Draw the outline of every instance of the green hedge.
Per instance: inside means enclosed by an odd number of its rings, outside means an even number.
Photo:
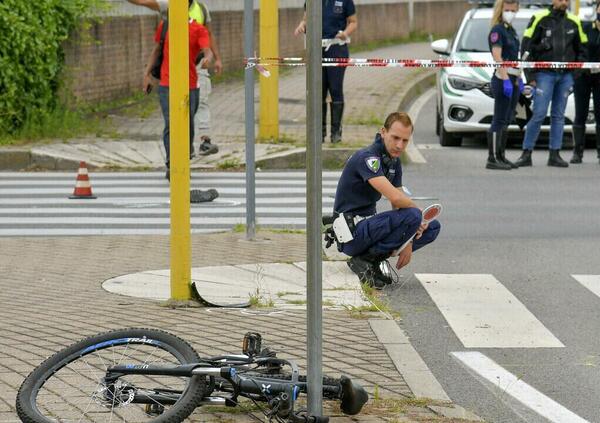
[[[59,106],[57,95],[60,73],[63,63],[62,43],[73,29],[78,26],[84,16],[101,4],[101,0],[0,0],[0,72],[0,134],[13,134],[25,125],[41,124]]]

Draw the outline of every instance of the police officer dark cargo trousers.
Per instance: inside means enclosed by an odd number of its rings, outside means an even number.
[[[407,208],[388,211],[380,213],[359,222],[356,226],[352,241],[342,244],[342,252],[352,257],[367,254],[389,257],[393,251],[399,248],[415,234],[421,224],[422,218],[421,211],[416,208]],[[440,232],[441,224],[435,219],[428,226],[419,239],[414,239],[412,250],[415,251],[434,241]]]

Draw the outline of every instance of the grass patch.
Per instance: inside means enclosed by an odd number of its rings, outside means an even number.
[[[297,305],[303,305],[307,304],[307,300],[286,300],[287,305],[288,304]]]
[[[348,119],[347,124],[353,125],[368,126],[379,127],[383,127],[384,122],[381,118],[374,115],[373,113],[368,116],[364,116],[353,118]]]
[[[392,310],[388,302],[380,298],[379,291],[364,283],[361,285],[364,296],[369,303],[368,305],[359,306],[359,307],[348,305],[343,305],[353,318],[366,318],[370,317],[370,314],[375,312],[383,314],[392,319],[397,319],[401,317],[399,312]]]
[[[277,292],[276,295],[279,298],[281,298],[287,295],[296,295],[301,294],[297,292],[285,291],[279,291],[281,292]]]
[[[242,165],[239,159],[237,158],[233,158],[231,159],[227,159],[220,162],[216,165],[217,169],[222,170],[230,169],[234,169],[242,167]]]
[[[14,134],[0,134],[0,145],[22,145],[47,139],[60,139],[65,140],[90,135],[99,138],[122,138],[108,117],[111,114],[117,114],[129,117],[145,118],[158,111],[159,107],[157,99],[154,95],[149,96],[142,93],[136,93],[119,99],[89,104],[76,104],[72,106],[60,106],[35,120],[28,122]]]
[[[269,228],[265,230],[267,230],[270,232],[274,233],[287,234],[306,234],[306,230],[302,229],[279,228]]]

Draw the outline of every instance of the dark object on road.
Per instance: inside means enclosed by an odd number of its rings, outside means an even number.
[[[217,145],[211,143],[211,139],[208,137],[203,137],[203,141],[199,147],[198,154],[201,155],[208,155],[218,153],[219,149]]]
[[[205,190],[190,190],[190,203],[194,203],[210,202],[219,197],[218,190],[214,189]]]
[[[195,300],[196,300],[202,304],[207,307],[220,308],[247,308],[251,306],[250,302],[240,303],[217,303],[211,300],[206,299],[206,297],[201,295],[198,288],[196,282],[191,282],[192,290],[192,294]]]

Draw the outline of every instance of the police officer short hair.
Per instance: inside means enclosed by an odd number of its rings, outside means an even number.
[[[411,127],[411,134],[414,130],[414,126],[412,120],[408,114],[404,112],[393,112],[387,116],[386,121],[385,119],[384,127],[386,131],[390,129],[392,125],[396,122],[400,122],[404,127]]]

